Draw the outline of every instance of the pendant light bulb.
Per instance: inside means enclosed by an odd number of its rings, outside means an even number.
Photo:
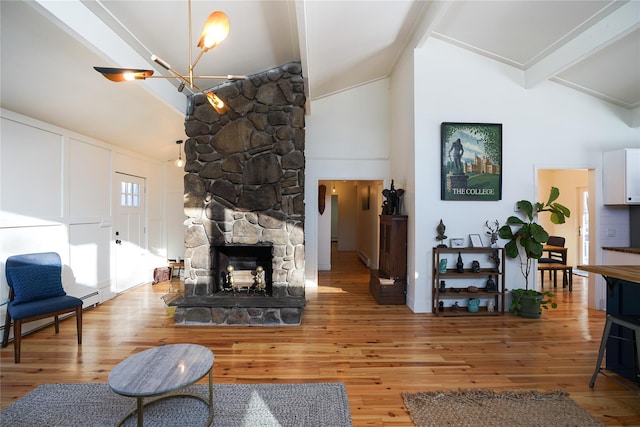
[[[206,95],[208,101],[214,108],[219,109],[224,107],[225,105],[223,101],[215,94],[212,92],[207,92]]]
[[[209,16],[206,22],[197,46],[205,52],[215,47],[225,39],[229,32],[229,20],[226,14],[220,11],[214,11]]]
[[[179,147],[179,154],[178,158],[175,162],[176,166],[178,167],[182,167],[184,166],[184,162],[181,156],[181,144],[184,142],[181,140],[176,141],[176,143]]]

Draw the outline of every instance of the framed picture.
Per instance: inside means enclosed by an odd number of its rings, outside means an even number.
[[[469,235],[471,243],[471,247],[483,247],[482,241],[480,235],[478,234],[471,234]]]
[[[441,200],[472,201],[496,201],[501,200],[502,179],[502,124],[466,123],[442,122],[441,127]]]
[[[452,248],[459,247],[464,247],[464,239],[462,238],[452,238],[451,241],[451,246]]]

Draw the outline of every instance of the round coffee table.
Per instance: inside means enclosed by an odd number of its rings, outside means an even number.
[[[137,407],[124,416],[117,426],[121,426],[131,415],[137,411],[137,425],[141,427],[143,423],[143,407],[153,402],[173,397],[190,397],[199,399],[209,406],[209,416],[206,426],[210,426],[213,419],[213,388],[212,371],[214,359],[214,355],[208,348],[193,344],[171,344],[149,349],[128,358],[119,363],[110,373],[108,379],[108,384],[111,390],[120,395],[137,398]],[[173,393],[198,381],[209,373],[209,399],[190,393]],[[157,398],[143,403],[144,398],[157,397]]]

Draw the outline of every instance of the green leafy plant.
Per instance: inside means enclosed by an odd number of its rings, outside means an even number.
[[[535,290],[517,289],[511,290],[512,299],[509,312],[515,314],[519,314],[523,309],[523,300],[528,297],[536,300],[538,314],[541,314],[542,310],[547,310],[549,307],[556,308],[558,304],[552,301],[554,294],[548,291],[543,292],[539,292]]]
[[[535,222],[539,213],[544,212],[549,212],[551,222],[555,224],[563,224],[570,215],[570,210],[562,204],[556,202],[560,193],[558,188],[552,186],[548,200],[544,203],[540,202],[533,203],[526,200],[520,200],[517,204],[520,213],[524,215],[524,219],[516,216],[509,216],[505,224],[498,231],[499,237],[508,240],[505,246],[505,255],[510,258],[519,258],[521,271],[525,280],[525,289],[512,290],[513,301],[509,311],[517,313],[521,310],[521,296],[540,294],[544,297],[540,300],[541,308],[546,309],[550,306],[554,308],[558,305],[550,299],[554,296],[550,292],[540,293],[534,290],[529,290],[529,278],[534,261],[540,258],[543,253],[543,246],[549,238],[548,232],[539,224]]]

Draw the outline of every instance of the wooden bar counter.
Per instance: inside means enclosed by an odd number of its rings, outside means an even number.
[[[581,265],[577,267],[582,270],[602,275],[607,283],[607,294],[606,308],[607,314],[616,315],[627,315],[640,316],[640,265]],[[624,377],[637,382],[640,374],[634,361],[635,353],[633,342],[632,331],[614,324],[612,327],[610,336],[621,336],[627,339],[626,341],[618,340],[608,340],[606,350],[606,368],[615,372]]]
[[[579,265],[578,269],[603,275],[603,276],[639,283],[640,285],[640,265]]]

